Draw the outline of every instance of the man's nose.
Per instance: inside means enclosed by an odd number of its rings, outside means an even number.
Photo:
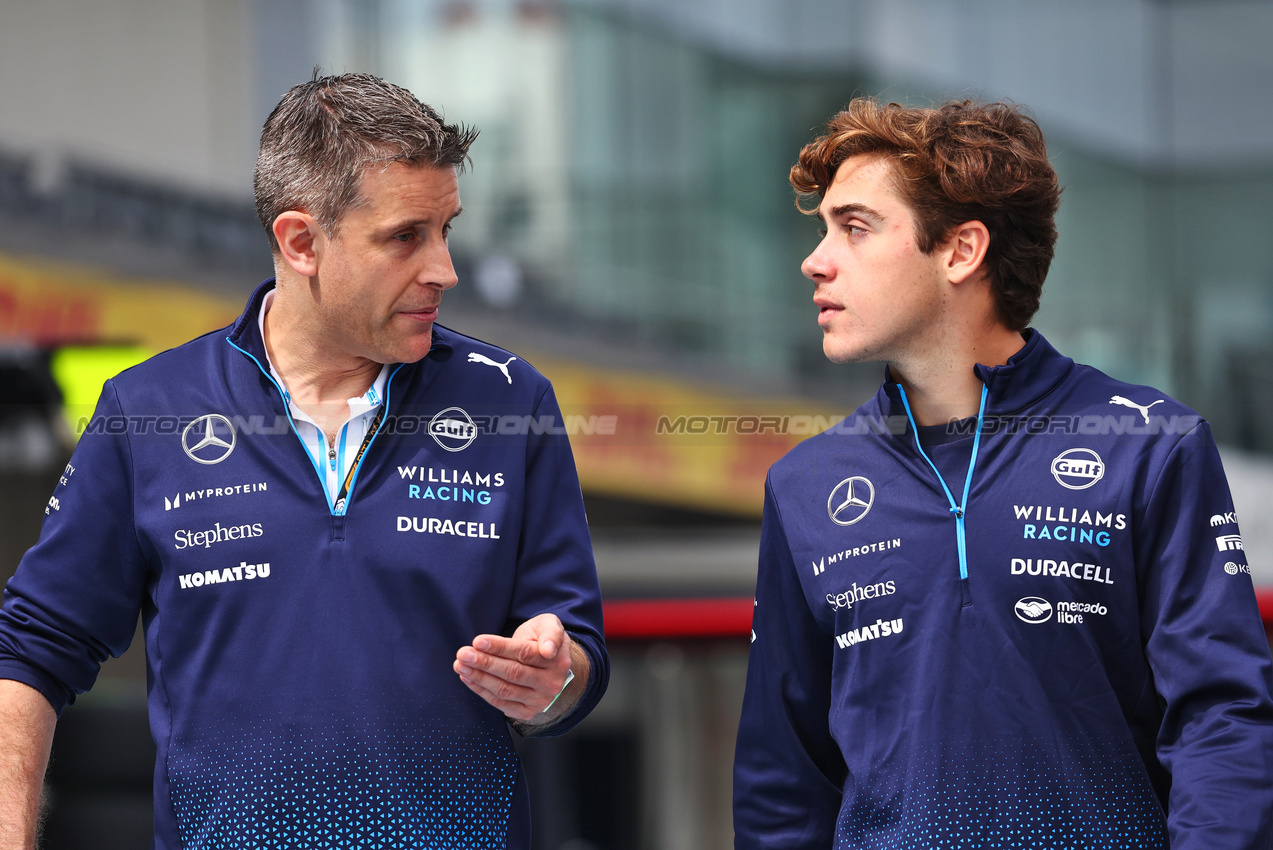
[[[818,281],[827,280],[832,277],[832,266],[822,251],[823,241],[812,251],[801,264],[801,271],[804,276],[812,280]]]
[[[435,255],[422,273],[420,283],[424,285],[433,285],[445,290],[452,288],[458,283],[458,278],[448,246],[444,244],[437,249]]]

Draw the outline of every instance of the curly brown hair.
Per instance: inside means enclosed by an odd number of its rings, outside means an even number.
[[[893,186],[914,212],[918,249],[931,254],[962,222],[982,221],[991,235],[985,263],[991,282],[997,318],[1012,331],[1026,328],[1039,306],[1039,297],[1053,256],[1057,233],[1054,222],[1061,191],[1056,174],[1048,159],[1044,137],[1037,123],[1014,104],[953,101],[931,108],[908,107],[859,96],[826,123],[826,133],[803,147],[789,177],[798,194],[797,205],[806,215],[818,212],[800,203],[807,198],[824,196],[840,165],[854,155],[882,155],[892,163]]]
[[[280,251],[271,227],[278,215],[289,210],[303,210],[313,216],[328,236],[336,237],[345,212],[366,202],[359,192],[365,169],[374,164],[408,163],[418,166],[463,168],[478,131],[465,125],[447,124],[438,113],[406,90],[369,74],[357,73],[320,77],[316,68],[312,79],[287,91],[264,124],[254,178],[257,213],[267,233],[273,253]]]

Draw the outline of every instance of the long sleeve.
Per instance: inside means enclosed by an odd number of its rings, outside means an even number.
[[[749,664],[734,766],[734,813],[735,845],[739,850],[821,848],[832,847],[846,767],[829,729],[833,640],[817,626],[800,585],[771,485],[767,483]]]
[[[527,440],[526,495],[517,565],[517,577],[511,614],[513,626],[544,612],[558,615],[570,636],[589,655],[590,679],[583,695],[567,716],[537,734],[551,736],[565,733],[578,725],[602,697],[608,684],[609,663],[604,640],[601,598],[581,491],[571,449],[562,427],[562,416],[550,387],[540,399],[531,421],[552,426],[532,428]]]
[[[1142,632],[1164,716],[1157,742],[1158,758],[1172,776],[1167,812],[1172,850],[1250,850],[1273,847],[1273,707],[1269,648],[1259,617],[1250,576],[1223,468],[1205,423],[1181,439],[1168,458],[1149,494],[1138,547],[1139,570],[1143,572]]]
[[[94,415],[48,505],[39,543],[27,552],[5,590],[0,617],[0,677],[19,681],[38,689],[58,712],[78,694],[90,689],[105,658],[122,654],[131,641],[146,588],[147,567],[134,530],[132,480],[126,423],[112,383],[107,381]]]

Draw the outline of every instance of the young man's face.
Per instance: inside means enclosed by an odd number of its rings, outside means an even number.
[[[892,187],[890,161],[880,156],[863,155],[850,158],[840,166],[817,211],[825,226],[825,236],[801,266],[804,275],[815,282],[814,302],[818,307],[825,355],[834,362],[873,361],[904,362],[925,346],[925,333],[941,321],[943,309],[943,281],[941,250],[925,256],[916,245],[913,212]]]
[[[361,194],[366,203],[343,214],[337,237],[318,239],[317,325],[330,345],[343,354],[382,363],[417,362],[430,350],[432,329],[444,291],[458,283],[446,240],[453,218],[461,212],[456,169],[394,163],[385,168],[371,166],[362,177]]]

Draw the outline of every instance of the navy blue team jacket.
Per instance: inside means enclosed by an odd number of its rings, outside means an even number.
[[[1269,653],[1226,480],[1207,425],[1191,410],[1151,388],[1127,385],[1060,355],[1035,331],[1006,366],[976,369],[985,389],[980,438],[975,422],[956,440],[917,440],[901,387],[891,382],[841,425],[798,446],[771,469],[767,486],[751,654],[735,767],[735,829],[738,848],[1117,848],[1195,850],[1273,847],[1273,722]]]
[[[156,848],[528,848],[529,813],[524,781],[504,716],[468,690],[450,668],[457,650],[479,633],[505,633],[543,611],[556,613],[591,658],[591,678],[581,703],[552,733],[568,731],[594,707],[609,680],[600,598],[577,475],[550,383],[520,359],[507,364],[508,374],[469,355],[505,364],[511,354],[437,326],[431,352],[420,362],[396,367],[385,388],[387,416],[364,455],[345,504],[330,507],[310,460],[290,425],[286,403],[270,377],[255,317],[271,281],[258,289],[237,325],[165,352],[107,382],[92,420],[50,502],[39,543],[28,552],[6,590],[0,618],[0,676],[34,685],[59,709],[93,684],[100,662],[127,649],[140,610],[146,640],[150,721],[158,752],[154,783]]]

